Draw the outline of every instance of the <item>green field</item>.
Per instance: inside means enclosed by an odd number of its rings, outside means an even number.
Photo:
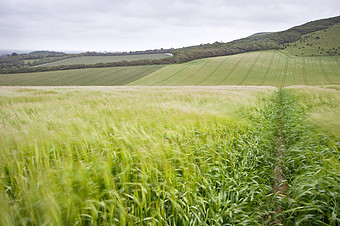
[[[274,87],[234,87],[222,86],[198,87],[84,87],[80,88],[22,87],[0,87],[0,225],[7,225],[217,225],[302,224],[313,225],[317,224],[336,225],[340,223],[340,153],[340,127],[328,122],[339,120],[340,99],[339,86],[309,87],[295,87],[279,90]],[[286,180],[278,181],[275,168],[280,163]],[[275,190],[277,182],[285,184],[286,190]]]
[[[6,74],[0,75],[0,85],[3,86],[75,86],[118,86],[125,85],[145,76],[163,67],[158,65],[150,65],[146,66],[117,67],[105,68],[101,68],[81,69],[75,70],[53,71],[33,73]]]
[[[104,63],[122,61],[131,61],[147,59],[160,59],[164,58],[169,57],[169,54],[165,54],[163,53],[161,54],[147,54],[133,55],[113,56],[84,56],[71,58],[64,60],[54,62],[45,64],[43,65],[38,65],[41,66],[57,66],[63,65],[84,64],[89,64]]]
[[[106,68],[97,68],[74,70],[57,71],[33,73],[11,74],[4,74],[0,75],[0,85],[16,85],[20,86],[24,85],[33,86],[74,85],[82,86],[85,85],[136,85],[159,86],[167,86],[200,85],[204,86],[225,85],[242,85],[271,86],[281,87],[293,85],[336,85],[340,84],[340,56],[306,57],[297,57],[285,51],[259,51],[229,56],[208,58],[193,61],[181,64],[176,64],[164,66],[155,65]]]
[[[340,57],[296,57],[284,51],[263,51],[259,52],[252,52],[230,56],[209,58],[197,60],[182,64],[174,65],[169,65],[148,75],[128,85],[224,85],[267,85],[280,87],[294,85],[312,85],[335,84],[340,84]]]

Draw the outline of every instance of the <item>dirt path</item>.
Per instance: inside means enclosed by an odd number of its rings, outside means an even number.
[[[274,174],[275,176],[273,188],[273,192],[275,197],[274,201],[274,216],[272,217],[275,217],[272,225],[283,225],[282,222],[282,218],[278,217],[275,216],[279,214],[283,211],[282,210],[277,200],[283,197],[286,197],[286,191],[288,187],[286,178],[282,169],[284,162],[283,157],[286,150],[285,144],[284,141],[283,124],[282,117],[283,117],[282,112],[279,112],[278,121],[278,135],[277,148],[276,146],[277,151],[276,153],[278,160],[277,165],[274,169]],[[282,95],[280,92],[279,97],[279,108],[281,108],[283,104],[282,101]]]

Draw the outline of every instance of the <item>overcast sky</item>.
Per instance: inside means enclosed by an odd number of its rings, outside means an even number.
[[[340,15],[340,0],[335,0],[0,0],[0,49],[49,50],[112,51],[123,51],[178,47],[218,41],[229,41],[248,36],[254,33],[265,31],[280,31],[313,20],[336,16]]]

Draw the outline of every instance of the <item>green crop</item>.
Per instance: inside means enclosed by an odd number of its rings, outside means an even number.
[[[340,114],[339,108],[340,106],[339,95],[334,90],[312,89],[301,89],[285,90],[281,92],[282,105],[281,109],[283,121],[283,128],[285,140],[286,150],[284,154],[285,172],[289,187],[287,191],[287,195],[282,201],[284,221],[287,225],[293,224],[324,225],[338,225],[340,222],[340,158],[339,150],[340,146],[339,128],[331,130],[333,126],[325,123],[323,119],[314,117],[313,121],[306,120],[306,117],[311,117],[313,112],[317,112],[324,108],[332,109],[333,113],[328,115],[336,124]]]
[[[2,87],[0,91],[0,225],[123,225],[129,224],[152,225],[257,225],[282,223],[287,224],[339,224],[339,131],[318,117],[325,105],[333,113],[331,117],[336,118],[340,104],[337,86],[326,88],[316,88],[311,91],[301,88],[278,90],[272,87],[135,87],[31,88]],[[288,189],[278,192],[274,189],[276,179],[275,168],[280,163]],[[278,153],[278,142],[282,134],[282,153]]]
[[[263,51],[259,52],[252,52],[230,56],[209,58],[197,60],[177,65],[168,65],[128,85],[159,85],[163,86],[170,85],[175,85],[179,86],[188,85],[205,85],[209,86],[222,85],[242,85],[271,86],[282,87],[294,85],[329,85],[340,84],[339,57],[296,57],[285,51]]]
[[[100,68],[80,69],[74,70],[54,71],[30,73],[8,74],[0,74],[0,85],[3,86],[118,86],[125,85],[145,76],[163,67],[159,65],[149,65],[147,66],[136,66],[122,67]]]

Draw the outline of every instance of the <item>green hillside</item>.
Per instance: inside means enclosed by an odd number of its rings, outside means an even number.
[[[279,87],[293,85],[315,85],[340,84],[340,57],[296,57],[284,51],[260,51],[228,56],[201,59],[182,64],[170,65],[166,66],[159,70],[128,85],[159,85],[163,86],[182,85],[270,85]]]
[[[338,23],[326,29],[318,31],[304,35],[297,41],[285,45],[287,51],[297,56],[312,56],[335,55],[340,55],[340,24]]]
[[[179,49],[174,50],[173,53],[177,62],[187,62],[192,60],[210,57],[231,55],[239,53],[243,53],[247,52],[264,50],[285,49],[284,45],[294,42],[298,41],[306,35],[317,31],[321,31],[329,28],[332,26],[340,23],[340,16],[330,18],[312,21],[298,26],[293,27],[284,31],[278,32],[264,32],[255,34],[248,37],[224,43],[225,42],[217,42],[210,44],[206,44],[186,47]],[[336,43],[339,45],[339,42]]]
[[[53,66],[66,65],[83,64],[87,64],[106,63],[110,62],[127,61],[133,61],[147,59],[160,59],[165,58],[170,56],[167,54],[162,53],[160,54],[146,54],[132,55],[112,56],[83,56],[71,58],[42,65],[40,66]]]
[[[0,74],[0,86],[74,86],[72,85],[81,86],[115,86],[128,84],[149,74],[163,67],[159,65],[150,65],[146,66],[115,67],[107,68],[96,68],[72,70],[42,72],[30,73],[8,74]]]
[[[6,74],[0,75],[0,86],[10,85],[26,86],[66,86],[70,85],[89,86],[115,86],[120,85],[173,86],[198,85],[204,86],[223,85],[252,85],[267,86],[267,85],[280,87],[294,85],[329,85],[340,84],[340,56],[297,57],[286,51],[264,51],[252,52],[228,56],[208,58],[196,60],[181,64],[175,64],[164,66],[159,65],[99,68],[43,72],[36,73]]]

